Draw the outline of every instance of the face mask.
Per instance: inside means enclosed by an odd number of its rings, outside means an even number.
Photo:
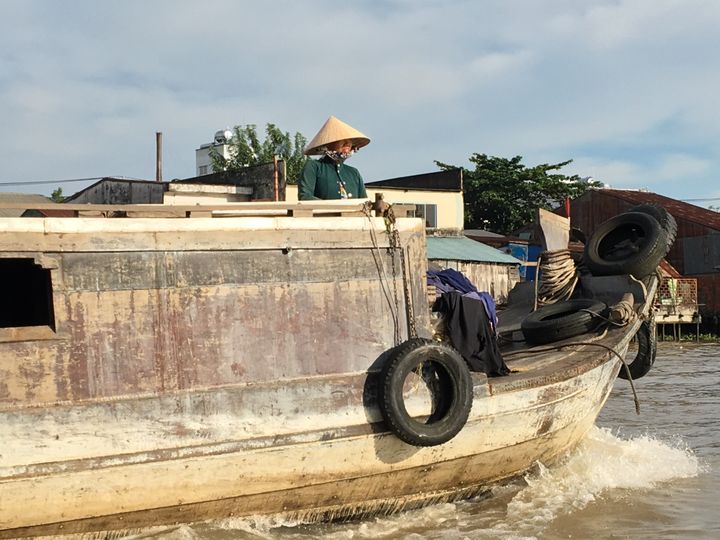
[[[343,152],[331,150],[325,150],[324,155],[328,157],[337,163],[342,163],[354,153],[354,149],[349,152]]]

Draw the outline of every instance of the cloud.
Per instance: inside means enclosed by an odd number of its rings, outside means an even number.
[[[715,104],[720,91],[720,65],[711,53],[720,47],[720,4],[711,0],[553,1],[395,1],[341,4],[324,0],[307,2],[240,3],[232,1],[86,2],[16,1],[0,3],[0,181],[58,179],[110,174],[149,178],[154,175],[154,132],[163,131],[165,178],[193,176],[195,150],[221,128],[237,124],[273,122],[285,130],[311,136],[332,113],[371,136],[373,143],[352,159],[369,181],[434,170],[434,159],[465,166],[472,152],[503,156],[523,155],[527,164],[575,159],[572,167],[583,176],[607,177],[628,187],[649,186],[671,196],[705,196],[720,164],[720,109]]]
[[[568,166],[568,171],[585,176],[591,176],[595,179],[616,188],[635,188],[646,189],[660,193],[665,195],[666,187],[677,183],[686,186],[695,177],[701,177],[712,171],[712,161],[687,154],[671,154],[662,155],[648,163],[640,163],[624,160],[604,160],[588,157],[581,157],[574,160],[572,164]]]

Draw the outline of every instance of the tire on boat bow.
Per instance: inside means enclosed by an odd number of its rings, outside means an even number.
[[[433,446],[445,443],[454,437],[464,426],[471,410],[473,398],[473,385],[469,369],[461,355],[453,348],[445,344],[426,339],[415,338],[407,341],[394,349],[390,354],[380,373],[378,396],[380,410],[387,426],[394,434],[407,443],[416,446]],[[412,371],[421,378],[431,391],[432,397],[432,409],[425,422],[411,416],[405,406],[404,389],[408,376]]]
[[[544,344],[553,342],[583,334],[592,330],[597,326],[600,320],[596,315],[604,311],[607,307],[605,303],[591,299],[576,299],[543,306],[530,314],[521,322],[521,329],[526,342],[534,344]]]
[[[639,279],[653,273],[669,250],[668,234],[653,216],[645,212],[628,212],[613,217],[598,226],[585,246],[584,261],[591,273],[597,276],[631,274]]]
[[[654,321],[649,321],[645,320],[641,325],[635,336],[638,348],[637,353],[633,361],[627,364],[631,376],[633,380],[641,378],[649,372],[655,361],[657,350],[657,338]],[[624,364],[619,370],[618,377],[628,380],[628,375]]]
[[[652,216],[657,220],[661,227],[665,231],[667,238],[667,242],[670,247],[673,244],[676,238],[677,232],[677,223],[673,216],[662,206],[658,204],[648,203],[643,203],[629,209],[629,212],[642,212]]]

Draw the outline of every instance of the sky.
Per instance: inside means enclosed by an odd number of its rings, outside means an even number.
[[[364,1],[120,0],[0,0],[0,191],[50,194],[58,186],[68,196],[95,181],[62,182],[71,179],[110,176],[155,179],[155,132],[163,132],[163,179],[194,177],[196,148],[212,141],[215,131],[237,125],[274,123],[282,130],[312,138],[330,114],[337,116],[373,140],[347,162],[360,170],[366,182],[439,170],[434,161],[468,167],[473,153],[509,158],[521,155],[526,166],[574,160],[560,172],[589,176],[615,188],[644,189],[704,206],[720,204],[720,0],[388,0]]]

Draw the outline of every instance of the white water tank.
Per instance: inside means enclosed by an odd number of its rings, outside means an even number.
[[[212,161],[210,154],[211,148],[227,159],[231,157],[229,143],[233,136],[233,131],[228,128],[225,129],[217,131],[214,136],[213,142],[201,145],[196,151],[196,176],[202,176],[213,172]]]
[[[228,129],[220,130],[215,133],[214,140],[215,144],[224,144],[230,141],[234,133]]]

